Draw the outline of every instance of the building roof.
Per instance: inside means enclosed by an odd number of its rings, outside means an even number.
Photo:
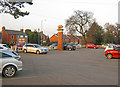
[[[10,30],[6,30],[4,31],[8,33],[8,35],[27,35],[25,33],[21,31]]]
[[[69,39],[66,34],[65,36],[63,33],[63,39]],[[57,36],[58,38],[58,34],[54,34]]]
[[[63,33],[63,39],[82,39],[82,37],[81,36],[77,36],[71,35],[73,36],[69,35],[64,35]],[[53,34],[56,35],[58,38],[58,34]]]
[[[42,36],[47,37],[45,34],[40,32],[39,35],[40,33],[40,37],[42,33]]]

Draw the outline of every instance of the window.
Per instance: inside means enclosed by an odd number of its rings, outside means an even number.
[[[3,45],[4,47],[9,48],[7,45]]]
[[[0,47],[0,49],[3,49],[3,47]]]
[[[13,51],[12,51],[13,54],[17,56],[19,55],[15,52]]]
[[[14,44],[16,42],[12,41],[10,42]]]
[[[12,34],[11,39],[14,39],[14,35],[13,36]]]
[[[25,45],[28,47],[35,47],[32,45]]]
[[[41,48],[41,46],[39,45],[33,45],[37,48]]]
[[[4,53],[0,53],[0,57],[4,58],[9,57],[13,57],[9,55]]]
[[[120,51],[120,48],[115,48],[115,50]]]

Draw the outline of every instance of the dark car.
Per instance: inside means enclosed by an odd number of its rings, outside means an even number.
[[[76,50],[76,46],[74,44],[68,43],[64,45],[63,49],[66,50],[71,50],[69,51],[73,50]]]

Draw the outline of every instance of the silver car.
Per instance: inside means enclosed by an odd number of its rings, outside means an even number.
[[[40,46],[41,45],[35,44],[26,44],[28,45],[24,45],[23,48],[23,49],[25,53],[30,52],[32,52],[38,54],[42,53],[47,54],[48,53],[48,49]]]
[[[5,44],[0,44],[0,50],[12,50]]]
[[[1,51],[0,49],[0,74],[1,72],[3,76],[7,77],[11,77],[15,76],[15,75],[17,71],[21,71],[22,69],[22,63],[21,58],[18,54],[13,51],[3,50]]]

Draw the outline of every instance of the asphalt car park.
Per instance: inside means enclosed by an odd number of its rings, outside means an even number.
[[[59,51],[55,50],[53,51],[49,51],[48,54],[42,54],[26,53],[19,53],[23,61],[23,71],[20,72],[16,74],[16,76],[12,78],[7,78],[3,77],[2,84],[5,85],[117,85],[118,83],[118,59],[107,59],[104,54],[104,49],[92,49],[83,48],[73,51]]]

